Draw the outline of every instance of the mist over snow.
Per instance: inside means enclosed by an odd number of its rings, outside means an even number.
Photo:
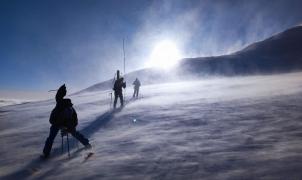
[[[73,144],[73,137],[71,144],[71,156],[69,159],[66,153],[61,154],[61,140],[59,134],[55,141],[51,159],[45,162],[38,160],[49,130],[48,120],[50,112],[55,104],[54,99],[50,100],[4,107],[0,107],[0,142],[3,146],[0,150],[0,179],[61,179],[65,178],[80,179],[298,179],[302,177],[300,169],[302,160],[301,149],[302,149],[301,136],[302,81],[300,72],[278,75],[254,76],[204,79],[197,81],[189,81],[170,83],[147,85],[142,86],[139,99],[131,101],[132,88],[128,87],[126,91],[126,106],[120,111],[113,112],[109,108],[110,100],[109,91],[88,91],[69,96],[72,100],[79,117],[79,130],[92,141],[94,154],[89,160],[84,161],[85,151],[78,150]]]
[[[18,104],[29,102],[38,101],[49,99],[53,97],[54,93],[52,92],[34,91],[22,91],[10,90],[12,91],[4,90],[0,90],[0,107],[9,105]]]
[[[18,104],[21,103],[21,102],[17,100],[13,100],[1,99],[0,102],[0,108],[2,106],[6,106],[14,104]]]

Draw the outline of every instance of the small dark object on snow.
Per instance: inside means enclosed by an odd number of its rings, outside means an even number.
[[[88,159],[94,155],[94,153],[93,152],[89,152],[85,157],[82,163],[85,163]]]

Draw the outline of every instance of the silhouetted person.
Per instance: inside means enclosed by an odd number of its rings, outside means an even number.
[[[134,87],[133,99],[134,97],[138,98],[139,90],[139,89],[141,85],[140,81],[138,79],[137,77],[133,83]]]
[[[117,99],[120,98],[121,107],[122,106],[124,105],[123,96],[122,88],[126,88],[126,83],[122,80],[124,80],[121,76],[120,78],[119,71],[118,69],[117,74],[117,79],[115,81],[113,89],[114,91],[114,108],[116,108]]]
[[[49,136],[46,141],[44,146],[42,158],[46,158],[49,156],[52,146],[54,140],[57,134],[60,129],[66,129],[68,133],[69,133],[82,143],[86,148],[91,148],[91,145],[89,144],[89,140],[76,130],[76,125],[77,127],[78,121],[77,114],[70,99],[63,99],[66,94],[66,87],[64,83],[58,90],[56,96],[56,107],[52,110],[49,121],[51,125],[50,130]]]

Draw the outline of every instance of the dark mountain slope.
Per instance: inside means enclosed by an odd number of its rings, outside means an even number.
[[[130,73],[125,76],[129,87],[136,77],[139,77],[143,84],[147,84],[171,81],[178,79],[185,80],[192,76],[211,76],[215,75],[228,76],[262,74],[283,73],[285,72],[298,71],[302,70],[302,26],[297,26],[259,42],[250,45],[240,51],[229,55],[210,57],[187,58],[182,60],[180,64],[172,71],[168,72],[151,68],[135,71]],[[96,84],[82,91],[89,91],[111,89],[113,80],[110,80]]]
[[[298,26],[271,37],[271,38],[253,44],[233,54],[222,56],[214,57],[192,58],[186,59],[182,62],[180,66],[184,72],[190,72],[196,74],[221,75],[236,75],[259,74],[257,73],[265,74],[285,72],[295,71],[302,70],[302,26]]]

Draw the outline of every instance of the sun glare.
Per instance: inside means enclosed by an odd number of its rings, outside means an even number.
[[[165,69],[168,69],[172,67],[177,64],[177,62],[181,59],[181,55],[177,47],[174,42],[168,41],[161,41],[163,42],[159,42],[154,48],[150,56],[149,62],[147,64],[148,67],[157,67]]]

